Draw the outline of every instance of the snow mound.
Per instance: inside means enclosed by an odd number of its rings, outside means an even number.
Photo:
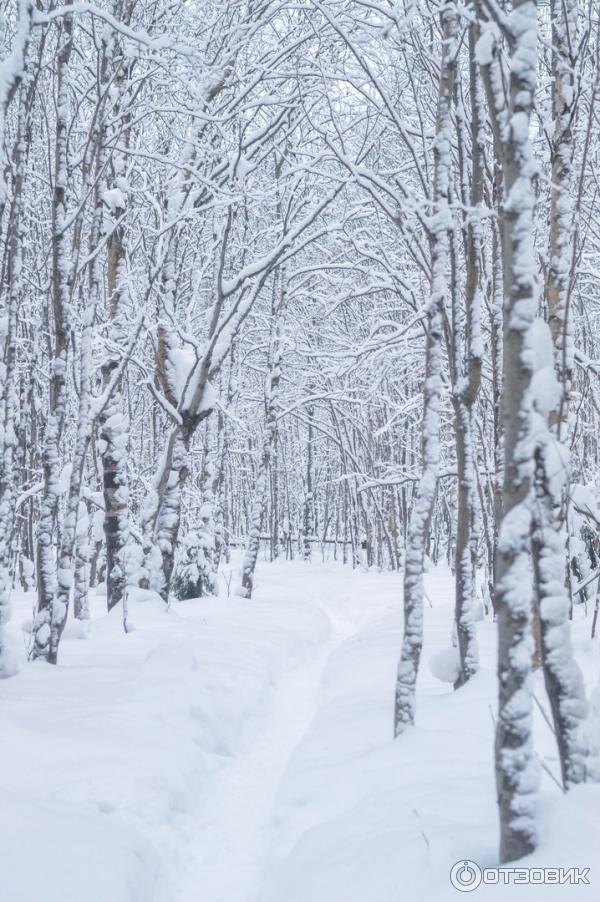
[[[430,657],[429,662],[430,671],[434,677],[442,682],[451,684],[453,685],[460,671],[460,662],[458,649],[454,647],[450,647],[437,652]]]

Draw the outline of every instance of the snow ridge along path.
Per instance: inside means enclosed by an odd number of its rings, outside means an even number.
[[[194,902],[196,898],[209,899],[213,902],[252,902],[256,899],[268,866],[275,834],[274,809],[278,789],[292,754],[306,733],[318,708],[322,677],[331,654],[352,632],[355,626],[334,620],[337,626],[322,650],[317,646],[314,659],[299,665],[278,684],[272,708],[261,721],[256,737],[247,753],[233,760],[218,774],[208,795],[203,801],[200,822],[190,850],[190,862],[182,876],[182,883],[176,896],[177,902]]]

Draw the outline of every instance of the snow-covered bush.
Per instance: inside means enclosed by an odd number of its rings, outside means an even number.
[[[208,504],[204,504],[200,511],[200,525],[198,529],[189,531],[182,540],[173,578],[173,594],[181,600],[210,595],[218,594],[217,581],[214,559],[214,531],[212,527],[212,507]]]

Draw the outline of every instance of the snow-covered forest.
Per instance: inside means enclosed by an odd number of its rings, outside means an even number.
[[[10,902],[434,902],[474,889],[485,898],[592,899],[600,819],[600,6],[588,0],[0,0],[0,896]],[[499,867],[531,868],[544,879],[519,880]]]

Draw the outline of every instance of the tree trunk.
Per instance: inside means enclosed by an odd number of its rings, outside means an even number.
[[[422,444],[423,468],[413,505],[407,536],[404,577],[404,624],[403,641],[396,682],[394,734],[398,735],[415,722],[416,698],[416,684],[423,639],[423,575],[425,550],[437,484],[440,451],[439,444],[439,429],[442,363],[443,313],[449,293],[448,277],[450,233],[453,227],[449,203],[449,195],[452,164],[452,137],[453,129],[451,111],[456,65],[458,19],[454,2],[444,2],[440,14],[443,38],[434,156],[434,174],[433,199],[435,206],[431,240],[431,293],[427,309],[427,332]]]
[[[273,314],[272,321],[273,336],[272,340],[266,389],[266,417],[261,456],[259,462],[250,517],[250,528],[247,546],[242,565],[242,578],[240,595],[250,599],[253,589],[254,575],[260,544],[260,535],[266,499],[268,474],[277,433],[277,416],[279,405],[279,388],[281,377],[283,346],[282,348],[283,331],[287,302],[287,289],[285,283],[285,275],[281,272],[281,292],[279,302]]]
[[[577,22],[579,5],[573,0],[552,1],[553,39],[553,103],[555,131],[552,153],[552,184],[550,232],[550,260],[547,289],[549,321],[559,388],[559,402],[552,411],[539,410],[544,421],[540,429],[535,456],[535,504],[533,509],[532,546],[539,624],[539,641],[546,688],[550,704],[559,754],[563,783],[566,788],[585,779],[585,758],[580,731],[587,709],[583,680],[571,646],[569,621],[572,602],[569,589],[571,559],[565,514],[569,484],[569,453],[566,441],[569,435],[569,408],[574,354],[569,326],[568,301],[571,276],[573,228],[572,182],[574,107]],[[563,465],[563,473],[555,474],[557,458]],[[546,427],[545,420],[549,413],[552,436]]]
[[[495,596],[498,625],[498,662],[499,692],[495,747],[496,780],[500,820],[500,857],[503,864],[529,854],[536,846],[535,802],[538,770],[533,751],[531,730],[532,630],[532,594],[529,566],[533,464],[531,379],[532,373],[531,329],[537,310],[537,280],[533,236],[535,202],[534,179],[535,169],[529,135],[537,77],[537,3],[533,0],[515,0],[509,23],[511,34],[511,61],[508,106],[500,82],[496,48],[482,50],[480,57],[498,156],[502,163],[504,195],[501,217],[503,259],[504,309],[502,420],[504,439],[504,473],[501,520],[497,550]],[[479,17],[485,21],[481,3],[477,3]]]
[[[67,396],[67,372],[69,353],[70,303],[69,273],[71,268],[69,242],[67,230],[67,188],[69,180],[67,149],[69,102],[68,68],[71,55],[73,22],[71,14],[65,14],[62,23],[62,31],[59,38],[61,44],[57,57],[57,92],[54,185],[52,212],[52,264],[48,322],[53,324],[53,340],[49,395],[49,410],[43,445],[43,465],[44,485],[37,534],[38,606],[34,624],[34,642],[31,654],[33,658],[43,658],[51,662],[54,652],[51,646],[51,634],[56,625],[52,620],[52,610],[56,597],[55,535],[59,501],[61,468],[60,446],[66,412]]]
[[[455,594],[455,619],[460,665],[459,672],[454,685],[458,688],[469,680],[478,668],[478,652],[473,614],[476,589],[474,544],[475,540],[476,480],[476,441],[473,423],[473,412],[481,383],[482,345],[480,319],[482,284],[482,266],[483,143],[481,105],[481,83],[475,58],[475,25],[469,26],[469,56],[471,111],[471,180],[470,209],[467,222],[467,276],[465,297],[466,315],[466,334],[462,351],[466,359],[463,364],[459,353],[456,365],[460,370],[454,379],[458,384],[454,396],[457,444],[458,490],[458,503],[456,537]]]

